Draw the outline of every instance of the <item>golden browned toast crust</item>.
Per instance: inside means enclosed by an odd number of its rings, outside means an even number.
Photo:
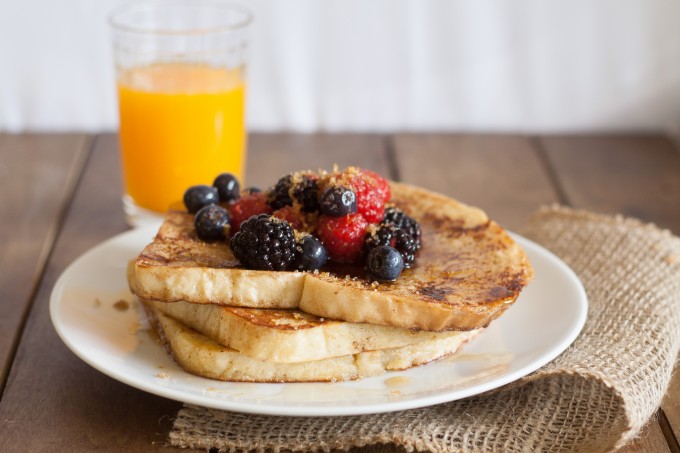
[[[143,300],[144,305],[172,318],[225,346],[238,350],[242,354],[252,359],[275,363],[297,363],[350,355],[368,351],[399,347],[417,343],[450,337],[452,332],[429,332],[363,323],[351,323],[321,318],[296,310],[262,309],[235,307],[211,304],[194,304],[186,302],[162,302]]]
[[[476,336],[480,331],[458,332],[404,346],[364,352],[319,360],[294,363],[277,363],[255,360],[232,348],[224,346],[150,306],[144,305],[152,324],[166,348],[175,361],[186,371],[204,377],[227,381],[266,382],[296,382],[352,380],[381,374],[389,370],[402,370],[434,361],[455,353],[466,343]]]
[[[195,236],[191,214],[171,211],[153,243],[146,247],[135,263],[133,291],[141,297],[165,301],[184,300],[197,303],[220,303],[226,305],[260,308],[298,308],[314,315],[352,322],[362,322],[433,331],[450,330],[469,330],[485,326],[500,315],[514,302],[533,275],[531,266],[522,250],[503,229],[480,210],[435,193],[409,185],[392,183],[393,203],[420,222],[422,233],[422,247],[413,268],[405,270],[396,282],[378,284],[367,281],[360,266],[331,266],[328,272],[311,273],[252,271],[239,268],[226,243],[206,244]]]

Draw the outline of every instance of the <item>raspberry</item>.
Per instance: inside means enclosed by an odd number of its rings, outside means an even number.
[[[273,212],[273,216],[286,221],[295,229],[300,231],[304,230],[304,217],[300,211],[295,209],[293,206],[285,206]]]
[[[346,216],[338,217],[320,216],[317,229],[317,235],[327,250],[331,259],[337,262],[344,262],[348,263],[355,262],[360,258],[363,250],[364,242],[364,238],[366,234],[367,222],[361,214],[354,214]]]
[[[239,232],[234,235],[230,241],[230,246],[235,256],[244,267],[260,270],[285,270],[291,266],[295,257],[295,233],[289,224],[268,214],[261,214],[251,217],[242,224]]]
[[[366,169],[360,171],[368,178],[373,180],[374,189],[382,198],[384,203],[387,203],[391,198],[391,193],[388,181],[381,176],[377,173]]]
[[[254,193],[249,195],[245,195],[234,203],[227,206],[231,219],[231,234],[232,236],[239,231],[241,223],[254,215],[265,213],[266,214],[272,214],[272,209],[267,203],[265,195],[261,193]]]

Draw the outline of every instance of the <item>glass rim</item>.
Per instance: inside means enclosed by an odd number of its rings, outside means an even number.
[[[108,16],[108,23],[114,30],[145,35],[165,35],[169,36],[178,35],[203,35],[225,33],[237,31],[246,28],[253,20],[253,15],[251,11],[241,5],[229,2],[225,2],[212,0],[202,0],[189,2],[177,0],[163,2],[152,0],[137,0],[115,8]],[[147,27],[130,25],[120,21],[120,16],[138,11],[150,10],[158,8],[160,6],[184,6],[188,7],[205,6],[215,7],[227,11],[236,11],[243,14],[243,18],[232,24],[208,27],[188,27],[184,29],[153,28]]]

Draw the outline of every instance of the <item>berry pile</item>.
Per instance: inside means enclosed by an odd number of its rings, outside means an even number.
[[[371,171],[354,167],[341,171],[315,173],[310,171],[291,173],[280,178],[272,188],[264,192],[256,188],[241,190],[238,180],[229,173],[220,174],[211,186],[200,185],[191,187],[185,192],[184,201],[188,211],[194,214],[196,233],[204,241],[228,240],[237,259],[247,268],[265,270],[292,270],[311,271],[323,267],[329,259],[336,262],[364,265],[370,280],[395,281],[403,270],[413,266],[421,243],[420,225],[398,208],[388,203],[391,197],[389,183],[379,175]]]

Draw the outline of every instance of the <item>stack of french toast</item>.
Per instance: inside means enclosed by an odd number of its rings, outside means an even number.
[[[417,366],[454,354],[509,308],[532,277],[532,268],[523,251],[501,227],[479,210],[444,196],[406,184],[390,183],[372,172],[353,167],[327,172],[300,172],[284,176],[268,190],[242,189],[232,175],[220,175],[212,186],[193,186],[184,196],[186,211],[169,211],[155,238],[128,266],[128,282],[133,293],[139,297],[157,333],[176,362],[189,373],[226,381],[275,382],[333,381],[356,379]]]

